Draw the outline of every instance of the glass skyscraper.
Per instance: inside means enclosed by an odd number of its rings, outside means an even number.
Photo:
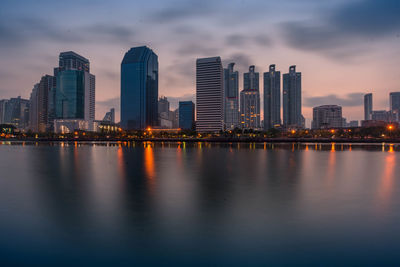
[[[301,84],[301,73],[296,71],[296,66],[290,66],[289,73],[283,75],[283,121],[284,127],[289,128],[303,128],[304,124],[302,113],[302,100],[301,95],[302,91]]]
[[[191,130],[194,128],[195,120],[195,104],[191,101],[180,101],[179,104],[179,128],[186,130]]]
[[[390,106],[391,116],[393,121],[399,121],[400,119],[400,92],[391,92],[390,95]]]
[[[264,72],[264,129],[267,130],[272,128],[277,125],[281,125],[281,108],[280,99],[281,75],[280,71],[276,71],[275,65],[269,65],[269,72]]]
[[[244,84],[243,89],[240,94],[240,113],[241,127],[245,129],[256,129],[260,128],[260,105],[259,82],[259,73],[255,71],[255,66],[249,66],[249,73],[244,73]]]
[[[90,65],[89,60],[71,51],[60,53],[59,59],[59,66],[53,70],[56,77],[56,88],[54,100],[54,111],[56,119],[79,119],[91,122],[95,120],[95,76],[90,73]],[[49,106],[52,105],[53,100],[50,100]]]
[[[364,95],[364,120],[370,120],[372,119],[373,105],[373,97],[372,93],[369,93]]]
[[[239,76],[238,71],[233,70],[235,63],[230,63],[226,69],[224,69],[224,87],[225,103],[224,118],[225,126],[227,130],[231,130],[239,126]]]
[[[128,130],[137,130],[144,129],[158,125],[158,57],[151,49],[145,46],[131,48],[125,55],[121,64],[121,127]]]

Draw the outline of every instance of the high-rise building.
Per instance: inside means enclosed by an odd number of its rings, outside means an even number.
[[[151,49],[145,46],[131,48],[125,55],[121,64],[121,127],[128,130],[138,130],[147,128],[157,126],[158,122],[158,57]]]
[[[113,108],[111,108],[109,112],[106,113],[102,121],[105,122],[115,123],[115,109]]]
[[[29,129],[34,132],[38,132],[38,96],[39,84],[35,84],[32,90],[30,97],[30,103],[29,122]]]
[[[373,97],[372,93],[369,93],[364,95],[364,120],[372,120],[373,102]]]
[[[201,58],[196,60],[196,103],[197,107],[196,112],[196,131],[201,132],[216,132],[223,130],[224,112],[224,99],[223,76],[223,69],[220,57],[212,57],[210,58]]]
[[[302,107],[302,99],[301,95],[302,91],[301,80],[301,73],[296,71],[296,66],[290,66],[289,73],[283,75],[283,124],[285,128],[303,128]]]
[[[194,128],[195,124],[195,104],[191,101],[180,101],[179,104],[179,128],[187,130],[191,130]]]
[[[249,66],[249,73],[244,73],[244,83],[243,89],[240,94],[240,113],[241,127],[245,129],[256,129],[260,128],[260,104],[259,81],[259,73],[255,71],[255,66]]]
[[[238,71],[233,70],[235,63],[230,63],[226,69],[224,69],[224,98],[225,102],[224,119],[225,129],[230,130],[240,126],[239,123],[239,76]]]
[[[95,120],[95,76],[90,73],[90,65],[89,60],[71,51],[60,53],[59,59],[59,67],[54,69],[54,73],[56,77],[56,84],[54,110],[55,110],[55,118],[64,120],[69,119],[75,119],[87,121],[89,126]]]
[[[4,123],[6,124],[10,124],[21,130],[28,128],[29,124],[29,100],[23,99],[20,96],[16,98],[12,98],[6,102],[5,106],[4,119]]]
[[[36,131],[41,132],[46,132],[49,127],[48,121],[49,122],[49,95],[51,96],[51,91],[56,85],[56,80],[54,76],[46,75],[41,78],[41,79],[38,85],[37,92],[37,100],[36,113],[37,119],[36,117],[37,124]]]
[[[162,96],[162,97],[159,98],[158,103],[158,112],[159,114],[163,113],[163,112],[168,114],[170,109],[170,103],[167,98]]]
[[[391,92],[390,95],[390,109],[391,113],[392,121],[396,121],[398,122],[400,118],[400,92]]]
[[[5,117],[6,109],[6,105],[8,101],[9,100],[4,99],[2,100],[0,100],[0,124],[5,124]]]
[[[281,107],[280,100],[281,102],[280,94],[281,80],[281,76],[280,71],[276,71],[275,65],[269,65],[269,72],[264,72],[264,129],[267,130],[281,124]]]
[[[314,107],[313,110],[313,114],[312,129],[320,129],[335,128],[339,128],[343,127],[344,118],[342,116],[342,107],[337,105],[321,105],[323,106]]]

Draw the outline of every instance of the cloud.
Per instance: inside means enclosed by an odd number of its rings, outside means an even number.
[[[215,4],[213,1],[205,0],[200,1],[193,0],[189,1],[174,1],[169,5],[163,7],[149,16],[149,20],[153,22],[163,23],[167,23],[176,22],[190,18],[191,19],[196,18],[194,17],[209,15],[215,11]]]
[[[187,55],[194,56],[206,57],[215,56],[220,52],[220,49],[215,46],[210,46],[209,47],[208,42],[202,41],[204,42],[192,42],[182,45],[178,48],[176,52],[178,55],[187,56]]]
[[[363,97],[364,93],[352,93],[342,97],[334,94],[326,95],[328,96],[309,97],[305,97],[304,101],[304,105],[307,107],[313,107],[321,105],[339,105],[345,107],[354,107],[363,105]]]
[[[97,100],[96,103],[97,105],[105,107],[114,108],[119,107],[120,105],[120,97],[114,97],[116,98],[111,98],[104,100]]]
[[[27,43],[49,41],[57,43],[87,43],[106,42],[113,43],[117,42],[122,43],[128,43],[132,41],[135,34],[134,30],[130,27],[119,25],[94,24],[72,28],[68,28],[50,21],[43,19],[31,17],[24,17],[26,18],[14,19],[9,19],[7,22],[0,20],[0,46],[18,46],[26,45]]]
[[[331,57],[344,58],[361,54],[368,50],[368,44],[391,35],[395,36],[399,33],[400,21],[400,2],[397,0],[364,0],[346,3],[337,8],[328,10],[321,10],[322,15],[314,20],[304,21],[290,21],[281,24],[281,28],[284,39],[288,45],[294,48],[307,51],[315,51]]]
[[[242,53],[233,53],[223,58],[223,65],[225,66],[230,63],[233,62],[235,63],[235,66],[240,72],[247,71],[249,66],[252,65],[253,60],[252,59],[248,54]]]

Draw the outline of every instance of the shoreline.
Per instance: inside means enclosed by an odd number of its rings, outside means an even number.
[[[327,138],[245,138],[241,139],[233,138],[154,138],[132,139],[103,138],[63,138],[65,139],[57,138],[27,138],[23,139],[11,138],[6,139],[2,138],[0,142],[36,142],[40,143],[63,142],[138,142],[168,142],[207,143],[339,143],[368,144],[387,143],[400,144],[400,139],[377,139],[373,138],[369,139],[345,139],[337,138],[333,139]]]

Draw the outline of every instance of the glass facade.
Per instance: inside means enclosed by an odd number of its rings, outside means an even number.
[[[157,126],[158,122],[158,57],[152,50],[145,46],[140,47],[131,48],[125,55],[121,65],[121,127],[128,130],[136,130],[145,129],[149,127]]]
[[[179,128],[187,130],[192,129],[194,128],[195,120],[195,104],[191,101],[182,101],[180,102],[179,103]]]
[[[56,118],[61,119],[84,119],[85,90],[84,75],[84,71],[72,70],[64,70],[66,71],[59,72],[57,76],[57,88],[55,98],[55,112]]]

